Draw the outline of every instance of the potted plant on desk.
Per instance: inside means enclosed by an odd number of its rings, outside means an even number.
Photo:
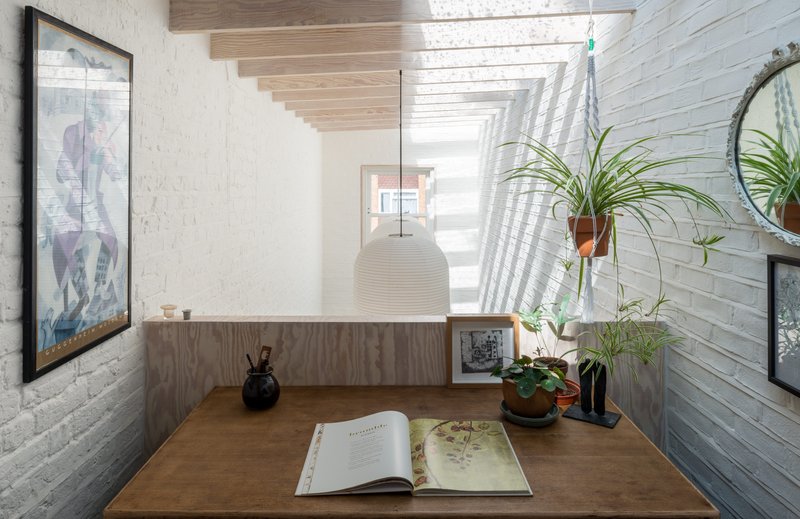
[[[615,319],[604,323],[593,331],[595,340],[578,348],[579,355],[578,368],[580,377],[581,409],[587,415],[594,408],[594,412],[601,417],[605,414],[605,402],[607,377],[612,377],[619,364],[626,364],[631,371],[634,380],[638,381],[636,368],[632,361],[646,365],[655,363],[655,356],[661,348],[669,347],[680,343],[682,338],[674,335],[658,323],[659,308],[668,301],[662,296],[650,309],[646,309],[642,298],[625,301],[618,307]]]
[[[544,364],[535,361],[526,354],[517,359],[513,359],[511,363],[505,367],[499,366],[493,370],[492,375],[503,380],[503,393],[505,405],[515,416],[527,418],[539,418],[543,417],[552,411],[555,398],[555,392],[557,388],[565,389],[563,374],[558,368],[550,369]]]
[[[532,360],[543,364],[552,370],[557,367],[565,377],[569,369],[569,363],[563,358],[566,353],[558,356],[558,347],[561,341],[575,341],[576,337],[565,335],[565,327],[570,322],[576,320],[576,316],[569,315],[567,311],[570,299],[569,293],[562,298],[559,305],[553,305],[558,310],[552,310],[541,304],[529,312],[522,311],[518,312],[520,322],[524,328],[536,336],[537,344],[534,350],[537,356]],[[564,377],[565,389],[556,389],[556,402],[559,406],[572,404],[578,398],[580,385]],[[544,328],[545,322],[556,340],[551,349],[548,344],[548,340],[543,336]]]

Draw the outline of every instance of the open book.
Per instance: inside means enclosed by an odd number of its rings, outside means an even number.
[[[414,495],[533,495],[502,425],[496,421],[447,421],[432,419],[409,419],[397,411],[386,411],[344,422],[317,424],[296,491],[296,496],[336,494],[392,492],[410,491]]]

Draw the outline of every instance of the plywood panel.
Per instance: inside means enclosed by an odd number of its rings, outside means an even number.
[[[432,319],[424,317],[412,323],[397,323],[396,319],[374,320],[322,318],[318,321],[296,320],[282,322],[255,320],[203,320],[179,321],[149,320],[144,323],[147,344],[146,441],[148,452],[152,452],[202,398],[216,385],[241,386],[246,376],[247,363],[245,353],[256,355],[262,344],[273,346],[272,361],[277,378],[282,385],[379,385],[444,384],[444,318]]]
[[[288,0],[277,2],[265,2],[261,0],[171,0],[169,26],[172,33],[201,32],[272,28],[278,29],[299,26],[312,27],[354,25],[394,24],[400,22],[429,22],[433,21],[493,18],[571,16],[588,14],[588,3],[583,0],[553,0],[546,2],[532,2],[528,0],[506,0],[488,3],[484,0],[461,0],[447,4],[433,3],[428,0]],[[635,10],[635,2],[631,0],[594,0],[594,14],[631,13]]]

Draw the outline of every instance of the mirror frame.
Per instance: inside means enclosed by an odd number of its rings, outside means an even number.
[[[800,45],[794,41],[785,46],[777,48],[772,52],[772,58],[754,78],[748,87],[733,114],[728,135],[727,164],[736,191],[744,206],[759,226],[766,230],[769,234],[791,245],[800,246],[800,235],[786,230],[767,218],[757,206],[750,196],[743,177],[738,160],[739,146],[739,139],[741,135],[741,126],[746,110],[758,91],[774,76],[783,69],[794,64],[800,63]]]

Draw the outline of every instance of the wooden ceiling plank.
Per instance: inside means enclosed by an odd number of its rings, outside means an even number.
[[[299,117],[326,116],[331,117],[353,115],[366,115],[373,116],[385,114],[399,114],[400,110],[398,106],[393,107],[373,108],[359,108],[339,109],[317,110],[299,110],[295,111],[295,115]]]
[[[272,92],[272,100],[279,102],[313,100],[379,97],[386,97],[393,91],[397,92],[397,87],[371,87],[367,88],[356,88],[326,89]],[[467,100],[513,100],[515,94],[525,90],[521,89],[507,90],[492,90],[469,92],[462,92],[457,89],[446,91],[404,96],[404,104],[407,97],[409,104],[425,104],[447,102],[451,101],[442,100],[446,96],[462,96],[456,98],[462,101]]]
[[[572,18],[567,21],[548,19],[536,20],[490,20],[420,25],[385,26],[309,29],[293,29],[281,31],[257,31],[210,34],[211,60],[274,58],[362,54],[513,47],[527,45],[576,44],[584,43],[587,20]]]
[[[262,78],[258,79],[258,90],[282,91],[287,90],[302,90],[326,88],[361,87],[384,86],[394,86],[399,85],[399,71],[385,71],[381,72],[355,73],[344,74],[283,76]]]
[[[540,65],[565,63],[569,58],[572,44],[552,44],[535,46],[527,45],[486,49],[462,49],[416,52],[404,54],[397,52],[374,54],[358,54],[335,56],[303,57],[241,60],[238,64],[239,77],[254,77],[273,76],[388,71],[401,69],[405,71],[504,66],[515,65]]]
[[[502,18],[569,16],[588,14],[588,3],[584,0],[553,0],[546,2],[532,2],[528,0],[506,0],[488,3],[482,0],[460,0],[438,9],[428,0],[290,0],[267,2],[260,0],[170,0],[169,27],[173,33],[190,33],[220,31],[237,31],[269,28],[279,30],[295,27],[320,27],[431,22]],[[636,0],[594,0],[593,9],[594,14],[632,14],[636,8]]]
[[[272,92],[272,100],[280,102],[290,101],[321,100],[328,99],[330,100],[352,98],[387,97],[398,94],[398,87],[394,86],[388,87],[341,88],[318,89],[314,90],[285,91]]]
[[[494,116],[499,112],[496,110],[478,109],[476,110],[462,110],[440,111],[418,112],[408,112],[404,110],[403,117],[409,119],[432,117],[490,117]],[[397,112],[388,112],[385,114],[361,114],[357,113],[341,114],[336,114],[332,115],[321,110],[319,115],[309,115],[303,116],[303,120],[311,120],[322,121],[334,119],[352,119],[352,120],[382,116],[397,118]]]
[[[341,108],[356,108],[385,107],[389,106],[394,107],[398,105],[398,97],[396,95],[387,97],[344,99],[328,100],[294,101],[285,102],[285,109],[290,110],[332,109]]]
[[[393,121],[399,123],[400,119],[398,114],[385,114],[383,115],[342,115],[334,117],[312,116],[302,117],[303,121],[310,124],[333,124],[347,122],[360,123],[378,121]],[[492,115],[457,115],[437,116],[421,117],[404,114],[403,119],[404,124],[408,122],[425,122],[445,120],[455,121],[474,120],[488,120],[492,118]]]

